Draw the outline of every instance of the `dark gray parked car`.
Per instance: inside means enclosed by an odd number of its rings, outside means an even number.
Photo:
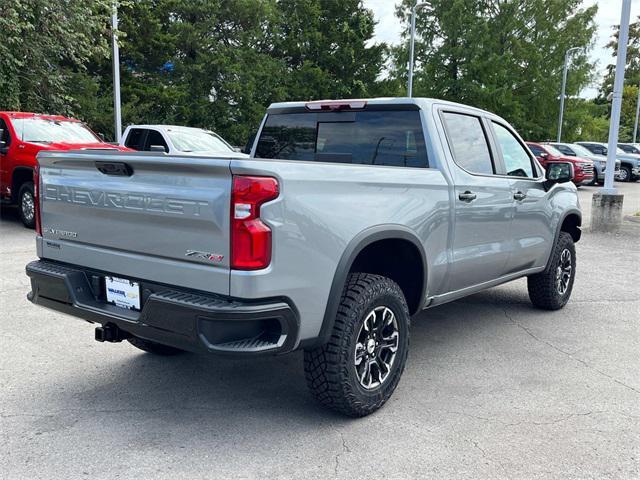
[[[41,260],[28,264],[31,302],[97,323],[96,338],[102,341],[128,341],[144,351],[171,355],[183,350],[249,356],[304,350],[304,365],[308,386],[322,404],[351,416],[367,415],[384,405],[398,384],[407,359],[411,316],[427,309],[521,277],[527,277],[530,301],[542,309],[560,309],[569,301],[576,272],[575,242],[580,239],[581,212],[569,162],[548,165],[546,175],[516,132],[505,120],[488,112],[459,104],[427,99],[372,99],[273,104],[267,111],[249,157],[167,155],[159,152],[47,152],[39,156],[37,253]]]

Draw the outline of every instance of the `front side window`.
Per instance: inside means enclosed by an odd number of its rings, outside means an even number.
[[[419,111],[378,111],[373,110],[356,112],[302,113],[270,114],[261,133],[256,152],[256,157],[295,160],[305,160],[327,162],[408,167],[428,167],[426,148],[420,119]]]
[[[450,112],[444,112],[443,115],[449,138],[451,149],[456,163],[461,167],[469,172],[479,174],[494,174],[495,172],[486,136],[480,118],[475,116]]]
[[[102,141],[82,123],[74,121],[69,121],[51,120],[40,118],[19,118],[14,120],[14,127],[18,136],[23,142],[46,143],[97,143]]]
[[[556,145],[558,144],[554,145],[556,149],[560,151],[562,154],[570,156],[576,156],[576,154],[572,149],[565,145]]]
[[[137,150],[144,150],[144,145],[145,129],[135,128],[130,130],[128,134],[125,142],[125,146],[132,149]]]
[[[507,128],[500,124],[493,122],[492,121],[498,145],[501,150],[506,169],[506,174],[510,176],[535,178],[532,162],[530,157],[526,150],[513,134]]]
[[[149,130],[146,141],[145,146],[145,151],[150,151],[152,146],[159,146],[163,147],[165,152],[169,152],[168,146],[163,137],[161,133],[155,130]]]
[[[543,154],[546,153],[542,148],[536,145],[527,144],[529,148],[535,156],[539,157]]]

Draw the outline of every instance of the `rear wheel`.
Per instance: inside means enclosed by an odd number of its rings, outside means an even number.
[[[528,277],[528,291],[530,299],[533,305],[539,308],[549,310],[556,310],[565,306],[571,295],[576,273],[576,254],[573,239],[568,232],[561,232],[554,248],[548,267],[545,271]]]
[[[32,182],[26,182],[19,188],[18,199],[18,205],[20,219],[26,228],[35,228],[35,203],[34,186]]]
[[[304,359],[306,380],[311,391],[322,404],[331,409],[352,417],[362,417],[379,409],[389,398],[395,389],[403,372],[408,352],[410,317],[405,298],[399,286],[390,279],[377,275],[357,273],[350,275],[344,290],[329,342],[324,346],[305,352]]]
[[[165,356],[178,355],[176,354],[184,353],[184,351],[173,347],[161,344],[137,337],[131,337],[126,340],[134,346],[146,352]]]

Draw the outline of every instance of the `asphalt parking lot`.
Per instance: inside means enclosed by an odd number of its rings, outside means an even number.
[[[163,479],[260,478],[367,478],[500,479],[504,478],[633,479],[640,476],[640,224],[628,223],[618,235],[585,233],[578,247],[578,272],[572,299],[565,309],[550,313],[532,309],[523,279],[426,312],[413,321],[409,362],[400,386],[386,407],[372,416],[358,420],[346,419],[321,409],[306,390],[300,354],[250,361],[187,354],[166,359],[143,353],[128,344],[101,344],[94,341],[92,325],[33,306],[25,299],[29,288],[23,265],[35,258],[33,232],[21,227],[13,209],[3,209],[0,231],[0,307],[2,326],[0,345],[0,477],[4,479],[147,478]],[[625,195],[626,214],[640,210],[640,185],[617,184]],[[580,192],[587,222],[593,187],[583,187]]]

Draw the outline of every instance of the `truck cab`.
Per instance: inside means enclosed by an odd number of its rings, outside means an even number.
[[[21,112],[0,112],[0,198],[3,204],[18,204],[20,219],[26,227],[33,228],[35,224],[34,203],[34,172],[37,164],[36,157],[39,152],[45,150],[106,149],[110,150],[123,148],[106,143],[79,120],[57,115],[45,115]]]

